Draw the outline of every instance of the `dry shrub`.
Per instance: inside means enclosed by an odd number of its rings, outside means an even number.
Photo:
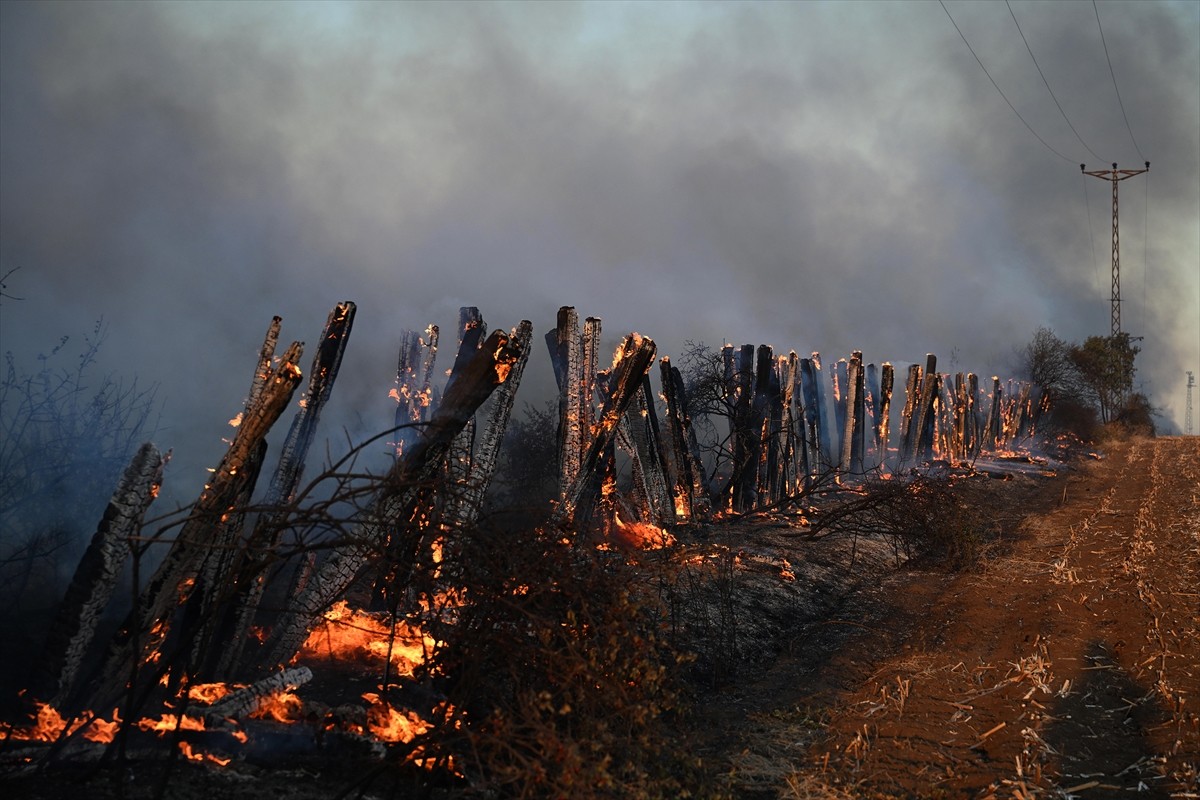
[[[978,555],[982,537],[979,522],[955,488],[947,480],[919,475],[909,480],[881,480],[871,482],[853,499],[822,510],[812,530],[814,537],[836,535],[881,537],[891,542],[899,555],[909,558],[922,556],[940,560],[957,567],[973,563]]]
[[[481,530],[460,538],[450,549],[440,579],[466,587],[467,602],[436,636],[446,643],[434,660],[448,699],[463,714],[464,724],[457,730],[445,729],[442,746],[454,749],[473,793],[529,798],[679,797],[682,756],[674,751],[663,727],[664,717],[678,709],[677,657],[660,635],[660,615],[647,601],[635,569],[622,556],[566,541],[561,533],[536,529],[515,538]]]

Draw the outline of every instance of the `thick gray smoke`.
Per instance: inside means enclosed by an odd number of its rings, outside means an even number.
[[[355,300],[359,317],[330,411],[330,420],[360,436],[388,425],[387,398],[400,330],[436,323],[451,332],[460,305],[478,305],[493,328],[531,319],[542,334],[563,303],[603,319],[611,339],[635,329],[677,354],[685,339],[764,343],[834,359],[858,348],[872,361],[906,362],[936,351],[945,367],[1010,374],[1017,349],[1043,324],[1070,340],[1109,332],[1109,188],[1078,170],[1153,161],[1152,173],[1122,184],[1124,328],[1144,338],[1139,381],[1171,426],[1183,421],[1183,370],[1200,368],[1200,6],[1194,3],[1101,3],[1100,17],[1136,149],[1118,105],[1091,3],[1012,4],[1043,72],[1095,160],[1066,127],[1003,4],[948,3],[951,14],[1013,105],[1062,158],[1041,145],[1000,98],[937,3],[652,4],[2,3],[0,10],[0,276],[11,271],[0,310],[2,345],[24,363],[102,316],[109,326],[103,368],[158,383],[165,402],[160,444],[177,450],[173,472],[190,481],[219,455],[224,426],[244,397],[262,334],[273,314],[284,316],[284,337],[313,340],[335,301]],[[549,373],[539,348],[532,378]]]

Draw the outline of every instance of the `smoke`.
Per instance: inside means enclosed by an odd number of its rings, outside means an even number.
[[[0,7],[0,275],[18,267],[0,310],[2,345],[24,358],[103,316],[110,327],[105,368],[158,383],[166,406],[160,444],[177,449],[172,473],[194,475],[219,457],[223,427],[244,399],[261,336],[273,314],[284,316],[284,339],[313,340],[334,302],[353,299],[360,311],[327,419],[358,437],[389,425],[387,400],[400,330],[435,323],[453,331],[459,305],[478,305],[493,329],[530,319],[540,335],[563,304],[603,318],[608,339],[636,329],[675,355],[685,339],[764,343],[835,359],[858,348],[869,362],[919,360],[929,351],[983,374],[1013,372],[1013,353],[1043,324],[1070,340],[1108,332],[1108,185],[1078,176],[1078,162],[1095,162],[1063,123],[1003,6],[949,3],[951,13],[1009,99],[1066,160],[1041,146],[996,94],[938,4],[158,4],[8,4]],[[1122,267],[1125,329],[1145,338],[1138,379],[1169,421],[1182,419],[1183,369],[1196,369],[1200,196],[1200,11],[1189,3],[1105,3],[1099,10],[1130,125],[1153,172],[1122,184]],[[1141,167],[1115,96],[1090,5],[1013,3],[1031,47],[1082,138],[1106,160]],[[549,383],[545,354],[533,356],[529,381]]]

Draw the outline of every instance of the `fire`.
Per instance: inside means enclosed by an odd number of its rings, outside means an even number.
[[[615,534],[619,542],[631,548],[649,550],[666,548],[675,544],[675,539],[671,534],[661,527],[648,523],[637,521],[625,522],[615,513],[614,518],[616,526]]]
[[[163,714],[157,719],[147,717],[138,721],[137,726],[140,730],[162,734],[175,731],[177,729],[201,731],[206,730],[203,720],[185,715],[181,718],[174,714]]]
[[[326,625],[315,627],[300,650],[299,657],[329,657],[353,660],[366,656],[376,660],[386,660],[390,651],[391,661],[400,675],[411,675],[414,669],[425,660],[425,655],[438,644],[431,636],[403,621],[399,621],[393,626],[387,623],[387,616],[350,609],[346,600],[340,600],[324,614]]]
[[[14,740],[27,741],[53,742],[65,735],[72,735],[81,730],[84,738],[94,742],[103,743],[111,742],[122,721],[114,708],[112,722],[97,716],[71,720],[69,727],[67,722],[55,708],[49,704],[38,701],[36,705],[37,710],[35,719],[27,726],[21,727],[0,723],[0,736]]]
[[[368,728],[375,737],[385,742],[406,743],[429,731],[432,726],[413,712],[399,710],[382,700],[377,693],[367,692],[361,696],[368,702],[367,715]]]
[[[231,758],[218,756],[210,753],[199,751],[194,751],[189,743],[185,741],[180,741],[179,746],[181,753],[187,758],[194,761],[203,762],[207,761],[222,766],[228,765],[232,760]]]
[[[239,412],[236,416],[229,420],[228,423],[231,427],[239,427],[243,420],[244,412]]]
[[[299,721],[302,717],[303,701],[294,693],[290,691],[280,691],[269,695],[261,700],[257,709],[250,714],[251,718],[274,720],[283,723],[291,723]]]

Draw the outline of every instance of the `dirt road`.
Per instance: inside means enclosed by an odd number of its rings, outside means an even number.
[[[728,758],[732,793],[752,797],[1157,797],[1200,799],[1200,437],[1132,441],[1109,447],[1105,457],[1041,490],[1039,511],[1024,519],[1012,544],[967,573],[905,572],[884,588],[894,602],[840,623],[845,631],[832,654],[816,660],[803,643],[726,702],[725,714],[740,713],[745,721]]]

